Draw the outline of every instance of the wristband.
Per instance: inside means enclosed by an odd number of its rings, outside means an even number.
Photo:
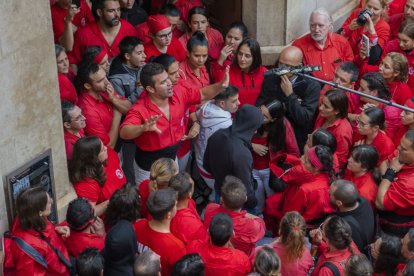
[[[397,172],[393,169],[389,167],[388,167],[385,173],[382,177],[384,179],[386,179],[391,182],[395,179],[396,175]]]

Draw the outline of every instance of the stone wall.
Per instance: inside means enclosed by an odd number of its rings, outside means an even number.
[[[34,1],[24,0],[11,1],[7,0],[0,0],[1,5],[0,16],[2,23],[0,30],[0,82],[1,90],[0,110],[1,114],[0,119],[0,172],[1,176],[0,185],[4,185],[4,176],[37,156],[48,148],[52,148],[52,153],[58,210],[61,218],[66,205],[75,196],[68,180],[64,146],[55,56],[50,15],[49,0],[38,0]],[[8,227],[4,189],[0,189],[0,233],[2,234]]]

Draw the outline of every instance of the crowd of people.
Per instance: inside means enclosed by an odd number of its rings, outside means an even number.
[[[277,73],[262,64],[260,42],[250,36],[244,22],[233,22],[223,35],[209,24],[209,11],[201,0],[140,1],[136,0],[51,0],[51,12],[69,179],[78,198],[69,203],[65,220],[57,226],[48,220],[54,199],[40,187],[23,190],[16,199],[17,215],[11,227],[4,266],[5,275],[143,275],[314,275],[414,275],[414,185],[414,117],[414,68],[414,0],[363,0],[338,30],[334,30],[331,15],[323,8],[314,9],[309,18],[309,34],[295,40],[281,51],[275,67],[287,68],[305,65],[319,65],[322,70],[309,73],[315,78],[330,82],[332,86],[287,70]],[[358,95],[342,88],[358,90],[366,96]],[[409,107],[405,110],[395,107],[394,103]]]

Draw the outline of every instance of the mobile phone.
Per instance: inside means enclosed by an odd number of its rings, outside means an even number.
[[[72,0],[72,5],[76,5],[77,9],[78,7],[79,9],[80,5],[81,0]]]
[[[370,46],[370,41],[368,37],[364,34],[362,34],[362,43],[365,47],[367,50],[367,55],[369,58]]]

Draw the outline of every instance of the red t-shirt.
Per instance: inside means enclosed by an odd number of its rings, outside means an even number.
[[[105,236],[99,236],[96,234],[80,232],[78,232],[71,230],[70,235],[65,241],[65,244],[68,250],[70,255],[76,258],[88,247],[94,247],[98,249],[100,252],[105,246]]]
[[[60,7],[57,3],[51,5],[52,29],[53,27],[54,39],[55,43],[58,43],[59,38],[63,35],[64,31],[65,24],[64,20],[68,13],[68,10]],[[79,28],[86,26],[87,24],[95,21],[90,8],[85,0],[81,0],[80,5],[80,11],[76,14],[74,16],[72,20],[72,24]]]
[[[60,96],[61,101],[65,100],[74,103],[72,104],[77,104],[78,98],[77,93],[73,84],[72,83],[65,74],[59,72],[58,77]]]
[[[391,38],[389,39],[398,39],[398,31],[400,27],[404,21],[405,20],[404,13],[401,13],[397,14],[390,16],[388,22],[390,27],[391,33]]]
[[[136,36],[145,44],[152,40],[152,37],[148,27],[147,21],[142,23],[134,27],[135,28]]]
[[[292,46],[296,46],[302,50],[304,57],[303,62],[307,65],[318,65],[322,66],[322,70],[313,72],[313,76],[328,81],[333,81],[335,71],[340,64],[346,61],[352,61],[354,57],[351,47],[347,39],[340,35],[334,33],[330,33],[323,49],[321,49],[309,34],[292,42]]]
[[[139,254],[149,249],[160,255],[161,259],[161,263],[162,275],[170,275],[173,266],[180,258],[186,254],[185,244],[171,233],[164,233],[158,232],[154,230],[149,226],[149,222],[145,219],[141,219],[134,224],[134,228],[136,233],[138,244],[138,248]]]
[[[386,21],[381,18],[374,26],[376,34],[372,35],[369,31],[364,31],[364,26],[351,31],[349,28],[350,23],[357,17],[359,13],[362,9],[355,9],[352,13],[344,23],[342,26],[345,38],[346,36],[352,48],[354,55],[358,55],[361,45],[362,34],[366,35],[369,39],[371,43],[375,42],[383,49],[386,44],[390,38],[390,27]]]
[[[352,127],[349,122],[346,118],[342,119],[338,119],[332,124],[325,129],[329,130],[336,139],[337,143],[337,147],[336,154],[338,158],[339,166],[340,170],[346,166],[350,148],[353,143],[353,132]],[[326,119],[318,115],[317,119],[315,123],[314,130],[320,128],[324,123]]]
[[[265,232],[266,228],[263,220],[259,218],[254,218],[254,219],[246,217],[247,212],[243,210],[239,212],[233,211],[228,210],[219,205],[214,203],[211,203],[207,205],[204,216],[204,224],[207,229],[210,225],[210,223],[214,216],[215,215],[223,212],[228,214],[232,218],[234,226],[234,230],[235,234],[231,241],[235,248],[242,251],[248,255],[250,255],[256,244],[260,239],[264,237]]]
[[[120,19],[121,26],[118,33],[110,46],[107,41],[103,35],[99,27],[98,23],[94,22],[76,31],[74,38],[74,43],[72,51],[68,55],[70,63],[75,64],[79,64],[82,60],[82,56],[84,51],[87,47],[96,45],[101,47],[107,52],[109,60],[120,54],[118,46],[120,42],[124,37],[129,36],[135,36],[135,32],[134,28],[130,23],[123,19]]]
[[[135,144],[143,151],[154,151],[166,148],[177,144],[185,133],[184,125],[186,122],[186,111],[189,105],[199,104],[201,101],[201,95],[199,89],[193,89],[182,86],[174,86],[174,92],[172,97],[168,99],[170,108],[170,117],[168,120],[165,116],[155,104],[151,100],[147,95],[144,96],[131,107],[127,114],[125,119],[120,128],[124,127],[126,125],[139,125],[143,124],[145,120],[155,115],[159,115],[163,116],[157,121],[157,126],[161,132],[160,134],[154,131],[144,133],[134,140]]]
[[[188,59],[187,57],[186,59],[179,64],[180,71],[179,72],[180,78],[188,84],[186,85],[192,86],[195,88],[202,88],[210,85],[210,79],[209,75],[205,66],[203,66],[200,70],[200,76],[197,76],[194,72],[190,66]]]
[[[209,239],[206,228],[204,226],[198,214],[191,208],[187,207],[179,210],[171,221],[170,228],[172,234],[173,234],[187,245],[190,242],[194,240],[201,240],[206,241]]]
[[[374,180],[372,174],[368,172],[361,176],[354,176],[352,172],[348,170],[346,170],[344,177],[344,179],[348,180],[353,182],[358,190],[359,194],[365,198],[369,201],[373,210],[376,210],[376,205],[375,203],[378,189],[378,185]]]
[[[178,9],[179,9],[180,13],[180,18],[184,23],[188,24],[188,14],[190,10],[194,7],[200,6],[204,6],[203,2],[199,0],[177,0],[175,4]]]
[[[83,91],[80,96],[78,101],[78,105],[82,110],[84,117],[85,115],[86,124],[85,131],[88,136],[95,136],[99,137],[102,141],[105,146],[110,142],[110,138],[108,134],[110,130],[112,125],[113,115],[113,108],[112,104],[103,97],[103,100],[101,101],[97,99],[85,91]]]
[[[209,27],[208,26],[206,33],[206,34],[208,41],[209,56],[214,60],[216,60],[219,56],[221,50],[224,45],[224,41],[223,36],[220,32],[213,28]],[[188,40],[191,38],[192,34],[188,33],[183,34],[179,39],[180,42],[186,50]]]
[[[377,150],[379,154],[380,160],[379,158],[378,167],[382,162],[382,161],[386,160],[388,156],[394,152],[395,147],[392,141],[384,132],[380,131],[378,133],[372,142],[371,145],[375,147]],[[366,144],[366,138],[365,136],[361,138],[362,144]]]
[[[84,137],[84,130],[80,128],[79,133],[80,137],[77,136],[65,130],[64,131],[64,137],[66,153],[67,160],[71,160],[72,159],[73,147],[77,140],[78,140],[82,137]]]
[[[149,187],[150,183],[150,180],[145,180],[139,184],[138,189],[139,194],[141,199],[141,211],[140,213],[142,218],[150,219],[150,216],[148,212],[146,207],[146,203],[148,200],[150,193]]]
[[[93,203],[99,204],[100,203],[110,199],[110,198],[115,191],[123,186],[127,181],[125,176],[120,165],[120,160],[116,152],[107,146],[108,157],[107,164],[104,168],[106,175],[106,181],[102,188],[97,181],[91,178],[87,177],[81,181],[74,183],[74,187],[76,194],[80,197],[87,198]]]
[[[186,50],[181,44],[175,37],[171,37],[171,42],[167,49],[166,54],[169,54],[175,57],[178,62],[182,62],[186,57]],[[153,41],[153,40],[150,41],[144,44],[144,51],[146,56],[146,60],[144,61],[148,62],[151,57],[156,57],[161,54],[162,54],[162,52],[158,50]]]
[[[249,260],[246,254],[238,249],[234,249],[227,247],[221,247],[215,246],[209,242],[197,241],[197,240],[190,243],[187,247],[187,253],[198,253],[203,261],[205,266],[205,276],[243,276],[247,275],[250,271],[250,265]]]

